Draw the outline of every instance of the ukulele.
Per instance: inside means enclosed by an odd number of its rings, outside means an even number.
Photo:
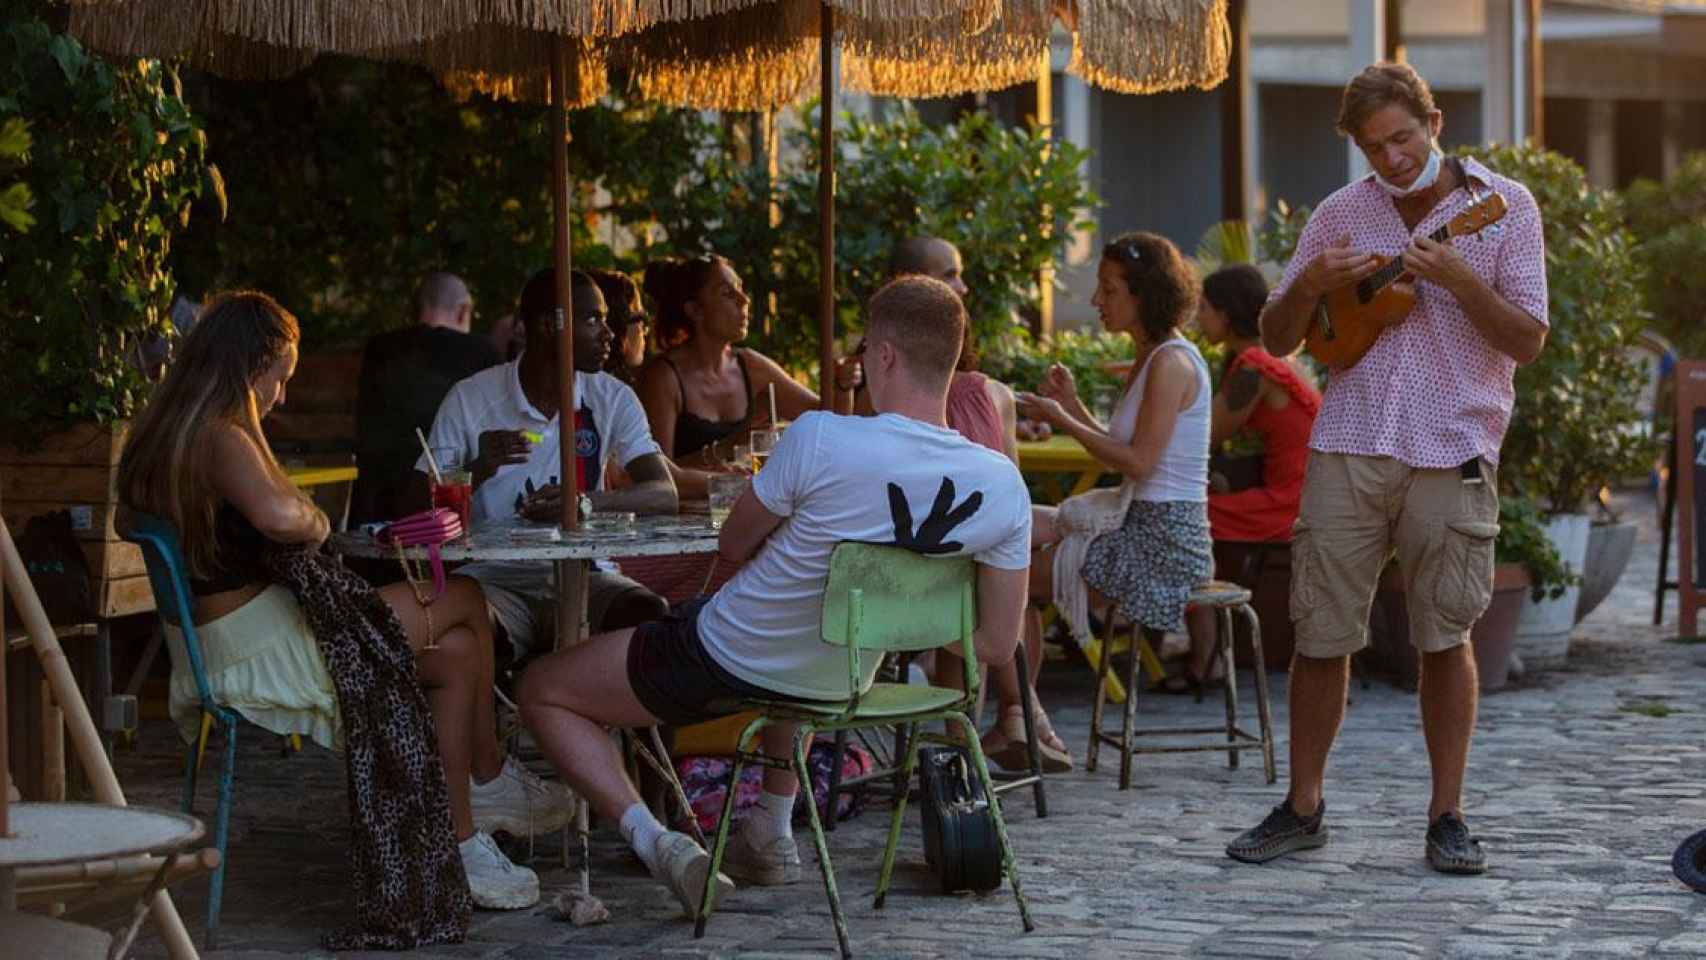
[[[1401,252],[1396,258],[1373,254],[1380,266],[1375,272],[1355,283],[1331,291],[1318,302],[1307,335],[1307,349],[1318,360],[1333,370],[1345,370],[1356,364],[1373,346],[1383,332],[1406,318],[1417,300],[1414,290],[1397,288],[1397,282],[1414,278],[1406,272]],[[1444,242],[1452,237],[1473,235],[1503,218],[1507,209],[1505,198],[1493,193],[1462,211],[1428,237],[1435,242]]]

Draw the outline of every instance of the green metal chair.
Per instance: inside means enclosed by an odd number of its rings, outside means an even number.
[[[841,702],[746,701],[740,707],[760,712],[742,731],[711,853],[712,861],[695,926],[695,938],[702,937],[714,903],[716,878],[726,846],[740,772],[746,762],[795,771],[804,790],[811,789],[806,750],[815,734],[885,724],[906,726],[901,782],[910,782],[920,746],[926,741],[965,746],[971,754],[994,818],[1001,847],[1003,869],[1017,902],[1025,932],[1034,929],[1003,818],[975,727],[967,714],[977,700],[977,672],[972,640],[976,614],[975,565],[969,557],[929,557],[896,547],[844,542],[834,549],[821,615],[822,641],[847,648],[850,698]],[[863,652],[878,659],[889,652],[934,649],[957,640],[966,668],[965,691],[902,683],[876,683],[860,693],[868,677],[860,659]],[[849,939],[825,836],[815,801],[807,800],[812,833],[842,956],[851,957]],[[762,728],[776,722],[799,723],[790,759],[775,759],[750,751]],[[903,790],[894,805],[873,909],[882,908],[888,890],[907,799]],[[964,733],[963,745],[944,735],[920,730],[920,725],[941,720],[956,722]]]

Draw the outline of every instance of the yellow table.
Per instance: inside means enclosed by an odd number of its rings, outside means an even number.
[[[346,465],[344,466],[297,466],[285,468],[286,475],[295,485],[306,489],[320,486],[354,481],[359,476],[356,466]]]
[[[340,532],[347,529],[353,493],[353,482],[358,478],[358,469],[352,465],[335,465],[331,466],[287,466],[284,471],[294,485],[305,490],[311,490],[315,487],[338,484],[347,484],[343,494],[343,504],[337,528]]]
[[[1019,461],[1022,471],[1029,474],[1069,474],[1077,476],[1066,496],[1074,496],[1092,489],[1103,475],[1112,472],[1093,458],[1077,440],[1065,434],[1058,434],[1045,441],[1023,441],[1018,443]]]

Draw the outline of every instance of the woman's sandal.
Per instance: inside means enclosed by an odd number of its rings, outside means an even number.
[[[1184,672],[1165,676],[1154,688],[1155,692],[1170,695],[1193,695],[1198,701],[1202,700],[1205,692],[1219,691],[1224,685],[1224,676],[1214,676],[1205,681],[1198,677],[1187,668]]]
[[[1007,772],[1028,772],[1031,767],[1023,717],[1023,706],[1015,704],[1003,710],[997,726],[990,734],[1000,736],[1005,742],[993,749],[986,748],[985,753],[988,760]],[[1075,761],[1068,749],[1055,733],[1045,713],[1039,709],[1034,714],[1041,768],[1044,773],[1065,773],[1074,769]]]

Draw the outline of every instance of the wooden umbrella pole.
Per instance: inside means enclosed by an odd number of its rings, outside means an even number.
[[[820,155],[819,160],[820,264],[819,300],[820,374],[819,388],[822,409],[833,410],[834,392],[834,242],[834,93],[835,89],[834,38],[834,10],[828,2],[820,2]]]
[[[10,592],[56,700],[61,708],[79,759],[91,779],[98,802],[121,806],[127,805],[123,793],[61,647],[27,574],[4,521],[0,519],[0,561],[6,590]],[[156,894],[151,906],[156,925],[173,960],[190,960],[198,955],[168,894],[163,890]]]
[[[568,71],[566,43],[559,37],[552,45],[550,62],[551,85],[552,193],[554,217],[554,268],[558,318],[557,352],[559,376],[559,434],[562,501],[561,524],[566,531],[578,527],[578,486],[576,470],[576,434],[574,396],[574,362],[570,224],[571,209],[567,141],[568,136],[566,82]]]
[[[8,721],[9,715],[9,705],[7,693],[6,668],[11,646],[5,642],[4,619],[4,578],[0,576],[0,838],[10,837],[8,816],[12,778],[10,773],[8,749],[9,743]]]

